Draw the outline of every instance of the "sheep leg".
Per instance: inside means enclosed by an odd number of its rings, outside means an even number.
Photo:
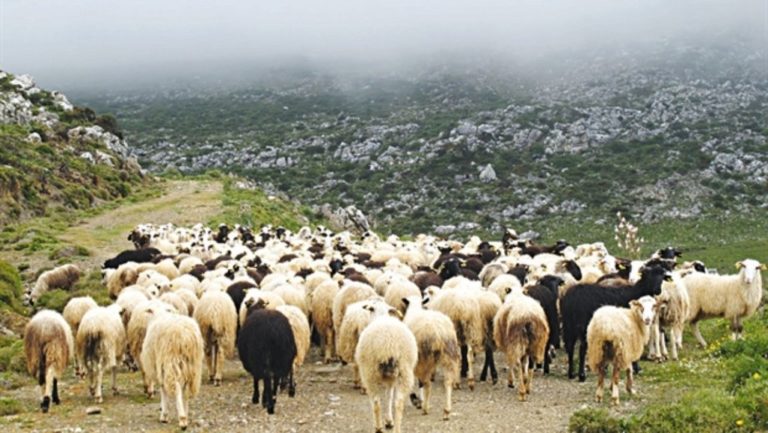
[[[573,356],[574,358],[575,341],[571,341],[567,338],[565,341],[565,347],[568,359],[568,378],[572,380],[575,376],[574,371],[574,361]]]
[[[213,383],[215,375],[215,369],[213,357],[213,347],[209,347],[205,354],[205,358],[206,364],[209,374],[209,383]]]
[[[273,385],[273,381],[271,376],[268,373],[264,378],[264,390],[262,396],[262,406],[267,409],[268,414],[274,414],[274,403],[272,393]]]
[[[188,418],[186,409],[186,405],[184,400],[183,391],[180,383],[177,382],[175,386],[176,407],[179,423],[179,427],[183,430],[187,429],[188,422]]]
[[[333,358],[334,346],[334,333],[333,329],[332,329],[325,333],[324,348],[324,361],[326,364],[331,362]]]
[[[545,350],[545,354],[543,366],[543,374],[547,376],[550,372],[550,364],[552,359],[550,353],[552,346],[548,345],[547,349]]]
[[[289,373],[288,386],[288,393],[289,397],[294,397],[296,392],[296,386],[294,378],[294,374],[293,367]]]
[[[490,345],[486,345],[485,350],[486,364],[490,365],[489,366],[492,380],[492,384],[497,384],[498,380],[498,373],[495,364],[493,347]]]
[[[393,391],[395,400],[395,408],[394,429],[394,433],[401,433],[401,425],[403,416],[404,406],[404,395],[406,394],[407,390],[404,389],[402,390]]]
[[[418,382],[418,388],[419,392],[418,396],[415,392],[410,392],[410,398],[412,405],[418,409],[422,409],[422,403],[424,399],[424,395],[423,388],[425,382],[419,379]]]
[[[95,386],[95,372],[93,368],[89,367],[87,370],[88,376],[89,392],[90,396],[94,397],[96,393]]]
[[[427,415],[429,411],[429,403],[431,395],[431,390],[432,384],[430,380],[424,381],[423,392],[422,405],[423,415]]]
[[[387,410],[385,421],[385,429],[391,429],[394,427],[393,416],[393,406],[395,398],[395,387],[391,386],[389,390],[386,391],[388,399]]]
[[[95,395],[95,400],[98,404],[103,402],[102,388],[103,380],[103,368],[100,361],[97,366],[96,376]]]
[[[112,390],[114,396],[119,395],[119,392],[117,386],[117,367],[116,362],[112,367],[111,371],[112,377]]]
[[[474,369],[473,370],[474,360],[474,350],[468,346],[467,353],[467,380],[468,386],[470,390],[474,390],[475,386]]]
[[[732,338],[734,341],[742,338],[743,326],[741,317],[734,317],[732,320],[731,326],[732,332]]]
[[[383,433],[383,426],[381,410],[381,397],[379,393],[372,390],[369,394],[372,407],[373,414],[374,420],[374,425],[376,433]]]
[[[670,346],[669,349],[671,353],[671,359],[676,360],[678,360],[678,352],[676,330],[672,327],[669,332],[670,332],[669,339]]]
[[[619,390],[620,370],[617,365],[614,364],[613,367],[611,384],[612,394],[612,405],[619,405]]]
[[[222,381],[221,364],[221,358],[219,349],[218,344],[214,344],[212,348],[212,363],[214,370],[213,382],[214,386],[220,386]]]
[[[597,388],[595,394],[595,401],[598,403],[602,402],[604,391],[604,382],[606,371],[606,366],[601,363],[598,367],[597,371],[598,377],[597,384]]]
[[[633,384],[633,373],[631,368],[627,369],[626,385],[626,389],[629,395],[634,395]]]
[[[56,378],[53,379],[52,396],[52,400],[54,404],[60,404],[60,401],[58,393],[58,382]]]
[[[669,359],[669,354],[667,346],[666,330],[662,330],[660,334],[660,344],[661,354],[664,360]],[[673,352],[674,350],[674,343],[673,345]]]
[[[579,382],[583,382],[586,380],[585,367],[585,358],[586,354],[587,346],[586,338],[584,338],[580,341],[579,350],[579,364],[578,368],[579,368],[578,372]]]
[[[160,419],[160,423],[168,423],[168,397],[166,392],[165,387],[161,386],[160,389],[161,408]]]
[[[699,343],[702,348],[706,348],[707,344],[701,334],[698,326],[698,322],[691,322],[691,326],[694,336]]]
[[[523,368],[523,366],[520,358],[516,358],[513,363],[510,367],[510,369],[514,370],[519,380],[518,395],[519,401],[526,401],[526,389]]]
[[[444,379],[445,399],[445,404],[443,414],[443,420],[448,420],[450,416],[452,409],[452,394],[454,377],[451,369],[444,369]]]
[[[259,402],[259,381],[254,375],[254,380],[253,378],[254,383],[253,388],[252,403],[254,404],[258,404]]]
[[[54,372],[52,368],[50,368],[45,371],[45,381],[43,385],[43,397],[41,403],[41,409],[43,413],[47,413],[50,406],[54,375]]]
[[[468,346],[466,345],[462,345],[460,346],[461,358],[461,365],[460,376],[461,378],[465,378],[467,377],[468,365],[468,358],[467,360],[468,352]]]
[[[534,371],[533,368],[528,368],[528,366],[525,370],[525,372],[527,376],[527,380],[526,393],[529,394],[531,393],[533,374]]]

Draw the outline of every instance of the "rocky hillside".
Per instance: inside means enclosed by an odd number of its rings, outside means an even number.
[[[148,94],[92,94],[84,100],[117,114],[135,142],[138,159],[152,171],[199,172],[214,168],[246,174],[272,193],[283,193],[314,205],[357,206],[382,230],[403,233],[426,231],[447,235],[488,230],[498,233],[502,226],[526,224],[565,214],[571,221],[612,219],[617,210],[641,222],[765,211],[768,201],[768,83],[765,51],[747,43],[698,43],[631,47],[622,52],[572,55],[515,68],[493,68],[485,64],[427,70],[419,74],[344,77],[312,72],[289,74],[277,71],[278,78],[236,88],[175,87]]]
[[[88,108],[74,106],[63,94],[38,88],[31,77],[25,75],[15,76],[0,70],[0,226],[24,217],[44,215],[56,207],[83,209],[127,195],[140,184],[147,182],[137,161],[132,157],[114,118],[108,115],[98,115]]]

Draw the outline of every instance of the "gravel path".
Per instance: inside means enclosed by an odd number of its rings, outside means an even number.
[[[252,382],[237,360],[227,361],[223,385],[217,388],[204,382],[200,395],[190,403],[190,431],[195,432],[373,432],[368,398],[352,387],[352,367],[338,364],[325,365],[319,362],[321,355],[315,347],[310,356],[297,377],[297,394],[295,399],[279,394],[275,415],[268,416],[262,406],[250,404]],[[565,379],[561,356],[551,376],[535,375],[533,391],[528,402],[520,403],[515,390],[510,389],[501,381],[496,385],[480,382],[474,391],[469,391],[465,385],[454,393],[454,411],[450,421],[441,421],[443,395],[440,374],[434,388],[431,413],[427,415],[407,404],[403,424],[403,431],[432,432],[565,432],[571,412],[587,405],[593,405],[594,377],[583,383]],[[150,401],[143,396],[140,375],[123,371],[119,375],[121,395],[112,397],[105,379],[105,403],[101,405],[103,412],[97,415],[86,415],[86,408],[94,406],[88,397],[87,386],[68,375],[61,385],[62,405],[53,407],[47,416],[37,411],[37,391],[31,378],[26,386],[9,392],[9,396],[22,402],[26,409],[24,413],[2,419],[0,426],[4,432],[29,431],[88,432],[139,432],[176,431],[175,417],[170,424],[159,424],[159,397]],[[642,398],[627,399],[625,395],[620,412],[635,411]],[[499,374],[504,378],[507,370],[502,368]]]

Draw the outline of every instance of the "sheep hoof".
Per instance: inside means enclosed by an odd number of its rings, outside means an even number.
[[[181,430],[186,430],[188,425],[188,421],[186,417],[179,419],[179,426]]]
[[[518,396],[519,400],[519,401],[524,402],[527,400],[527,395],[525,394],[521,394]]]
[[[498,383],[498,376],[493,376],[492,379],[492,384],[495,385]]]
[[[222,380],[220,379],[214,379],[213,384],[213,385],[217,387],[222,385],[221,384]]]
[[[377,429],[376,428],[375,433],[383,433],[383,430],[381,429]]]
[[[394,426],[393,421],[389,420],[388,419],[385,423],[385,429],[390,430],[391,428],[392,430]]]
[[[580,373],[579,376],[579,382],[585,382],[586,378],[586,374],[584,373]]]
[[[116,388],[112,388],[113,397],[114,396],[118,396],[119,394],[119,390]]]
[[[42,401],[41,404],[41,409],[42,413],[47,413],[49,409],[50,405],[50,397],[46,396],[45,396]]]
[[[450,416],[450,410],[448,410],[444,409],[443,414],[442,420],[443,419],[445,421],[449,420]]]
[[[619,404],[619,400],[620,399],[616,398],[612,400],[612,405],[614,406],[618,406]]]
[[[514,389],[514,383],[510,381],[509,380],[508,385],[507,383],[508,388],[513,389]]]
[[[161,412],[160,418],[160,422],[163,423],[168,423],[168,418],[166,414]]]
[[[475,389],[475,381],[472,379],[468,381],[468,386],[471,392],[472,391]]]
[[[416,394],[417,393],[411,393],[410,396],[410,400],[413,406],[417,408],[417,409],[421,409],[422,407],[422,403],[421,401]]]

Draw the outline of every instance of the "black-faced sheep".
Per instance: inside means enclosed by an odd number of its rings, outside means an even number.
[[[761,270],[766,270],[766,265],[752,259],[745,259],[735,264],[740,273],[729,275],[715,275],[696,272],[687,275],[683,280],[689,292],[690,302],[689,320],[693,330],[694,335],[701,346],[706,348],[706,342],[701,335],[698,325],[698,320],[714,317],[723,317],[731,322],[732,339],[739,339],[743,330],[742,320],[753,314],[759,306],[763,295]]]
[[[30,304],[33,305],[42,295],[50,290],[59,289],[66,290],[70,290],[79,279],[81,275],[80,269],[75,264],[67,264],[42,273],[38,278],[34,286],[28,296]]]
[[[598,382],[595,396],[597,403],[602,401],[604,380],[608,366],[613,364],[612,381],[612,400],[614,405],[619,405],[619,380],[621,371],[627,371],[626,388],[628,393],[633,394],[632,384],[633,380],[632,363],[639,359],[649,338],[649,327],[654,319],[657,309],[655,298],[648,296],[644,296],[637,300],[630,301],[630,308],[624,308],[612,306],[604,306],[595,311],[587,330],[588,352],[587,356],[589,368],[598,375]]]
[[[666,279],[671,279],[669,272],[664,268],[656,266],[650,266],[643,269],[641,279],[634,285],[607,287],[591,284],[583,284],[575,285],[564,294],[560,300],[562,322],[563,340],[568,357],[568,378],[575,378],[573,360],[574,349],[576,342],[580,340],[579,355],[579,380],[583,382],[586,378],[584,363],[587,348],[586,331],[593,314],[600,306],[609,305],[627,307],[630,301],[646,295],[655,296],[661,293],[661,284]]]
[[[102,391],[103,374],[105,369],[111,369],[112,377],[112,393],[117,396],[117,369],[118,363],[125,351],[126,335],[121,315],[122,309],[117,303],[107,307],[99,307],[91,309],[84,315],[75,338],[76,352],[78,361],[85,369],[88,376],[90,394],[98,404],[103,402]]]
[[[386,422],[387,428],[394,428],[394,433],[400,433],[405,397],[413,386],[414,372],[418,359],[417,342],[412,332],[400,320],[387,316],[377,318],[363,330],[355,352],[355,362],[359,367],[363,386],[367,392],[372,406],[374,426],[377,432],[383,432],[384,425],[381,414],[381,394],[383,393],[390,397]],[[392,413],[393,402],[395,412],[393,418]]]
[[[503,305],[494,318],[493,327],[493,334],[495,342],[498,348],[505,353],[509,369],[508,385],[512,388],[514,381],[513,377],[516,373],[519,378],[518,392],[520,401],[526,401],[532,387],[533,370],[529,368],[529,361],[539,363],[543,362],[549,336],[549,328],[544,310],[536,300],[518,292],[512,292],[507,297]]]
[[[161,407],[160,422],[168,422],[168,408],[169,400],[175,398],[180,429],[186,429],[188,422],[188,400],[198,394],[201,385],[204,342],[197,322],[190,317],[169,313],[160,313],[151,320],[141,349],[141,361],[151,388],[155,383],[159,384],[161,397]]]
[[[448,420],[452,407],[452,391],[454,382],[458,380],[458,374],[460,359],[460,352],[456,332],[450,319],[442,313],[436,311],[424,310],[421,297],[410,297],[402,299],[407,307],[404,322],[415,336],[418,348],[418,361],[414,371],[416,378],[419,382],[419,387],[424,394],[418,397],[412,392],[411,399],[417,407],[421,407],[424,414],[428,414],[432,379],[438,367],[442,368],[446,399],[442,418]]]
[[[292,375],[293,365],[297,352],[296,346],[289,320],[279,311],[263,309],[253,305],[247,312],[247,319],[241,328],[237,343],[239,355],[244,368],[252,375],[254,383],[252,403],[259,403],[259,380],[264,380],[264,389],[262,397],[262,406],[267,409],[268,414],[274,414],[277,388],[280,382],[286,380],[291,384],[289,388],[289,395],[293,396],[294,392]]]
[[[41,409],[44,414],[48,412],[52,400],[56,405],[60,403],[58,391],[58,380],[63,374],[74,351],[73,344],[73,337],[69,326],[63,317],[57,312],[50,310],[41,310],[27,323],[24,333],[24,350],[27,370],[29,374],[38,379],[38,383],[41,388]]]
[[[224,358],[233,357],[238,321],[238,317],[233,301],[226,293],[214,291],[208,291],[201,297],[193,317],[197,322],[204,340],[206,362],[209,374],[209,380],[216,386],[221,385]]]

